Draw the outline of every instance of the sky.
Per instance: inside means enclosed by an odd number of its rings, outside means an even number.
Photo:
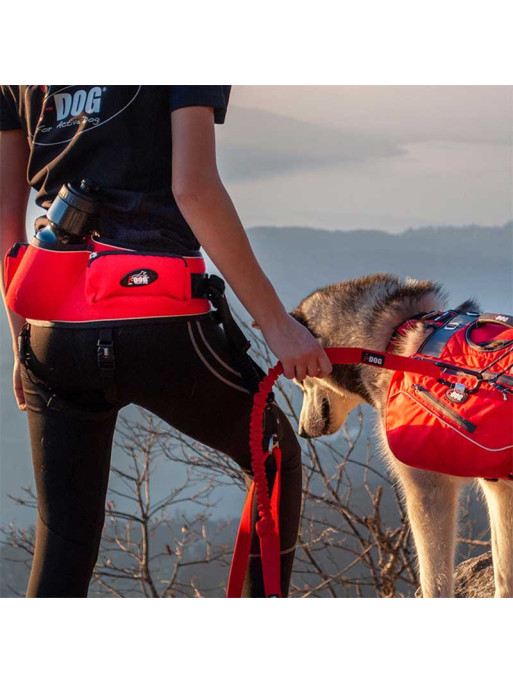
[[[245,227],[263,226],[303,226],[333,230],[371,229],[399,232],[409,228],[430,225],[500,225],[513,219],[513,86],[245,86],[233,85],[225,123],[216,127],[218,161],[221,175]],[[29,226],[41,212],[32,202],[28,222]]]
[[[240,86],[234,85],[225,124],[217,127],[217,150],[221,175],[245,226],[272,225],[297,225],[334,230],[380,229],[392,232],[427,225],[503,224],[513,218],[513,86]]]

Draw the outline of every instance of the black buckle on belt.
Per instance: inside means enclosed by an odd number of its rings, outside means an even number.
[[[97,344],[97,363],[100,370],[113,370],[115,367],[114,343],[112,331],[111,329],[105,329],[100,334]]]
[[[201,274],[195,273],[191,275],[191,297],[208,299],[216,305],[216,303],[223,295],[225,291],[225,285],[224,280],[215,274],[209,275],[205,273]]]
[[[103,343],[103,344],[98,341],[97,346],[97,355],[98,365],[100,369],[113,369],[115,366],[115,360],[113,348],[113,343]]]
[[[115,365],[113,329],[107,328],[101,330],[97,344],[97,362],[102,380],[105,397],[109,402],[116,402]]]
[[[214,274],[208,276],[206,284],[207,290],[207,295],[210,300],[217,306],[217,302],[222,298],[225,293],[225,284],[224,280],[220,277]]]

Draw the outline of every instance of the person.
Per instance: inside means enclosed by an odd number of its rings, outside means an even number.
[[[93,178],[103,192],[96,233],[103,244],[129,250],[196,257],[203,248],[261,330],[266,343],[283,365],[285,378],[303,380],[306,375],[323,377],[331,371],[331,364],[319,342],[286,311],[273,286],[258,263],[233,204],[219,176],[216,161],[214,124],[224,123],[231,86],[178,86],[1,86],[0,98],[0,246],[3,255],[13,243],[25,241],[25,220],[30,188],[37,190],[36,204],[47,210],[65,182],[79,178]],[[35,548],[27,597],[86,597],[101,541],[112,444],[118,411],[131,402],[148,410],[184,434],[232,457],[246,473],[251,473],[248,433],[252,397],[232,363],[225,333],[211,311],[203,314],[80,323],[24,319],[6,307],[14,347],[13,389],[19,409],[27,412],[38,504]],[[280,409],[274,404],[280,426],[279,439],[283,454],[282,493],[279,512],[282,591],[287,596],[299,524],[301,493],[300,448],[293,429]],[[96,358],[98,339],[108,324],[116,360],[113,393],[109,390]],[[264,596],[258,539],[254,533],[243,596]],[[19,344],[22,330],[28,331],[28,351],[20,359]],[[37,222],[39,230],[47,221],[44,217]]]

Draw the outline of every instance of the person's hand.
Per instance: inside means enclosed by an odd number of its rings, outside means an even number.
[[[23,390],[21,378],[21,365],[17,356],[15,356],[13,372],[13,389],[16,402],[20,411],[26,411],[26,405]]]
[[[259,325],[265,340],[271,350],[282,364],[285,378],[303,381],[307,375],[320,378],[327,376],[332,370],[332,365],[326,353],[317,339],[301,324],[294,318],[287,313],[277,321],[270,324],[263,324]]]

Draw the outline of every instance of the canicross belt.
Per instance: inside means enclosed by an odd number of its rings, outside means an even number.
[[[209,292],[209,277],[205,272],[205,262],[201,256],[184,256],[173,254],[142,252],[117,248],[92,240],[83,247],[53,249],[43,246],[35,236],[30,243],[18,243],[6,254],[4,273],[7,307],[26,319],[62,322],[90,322],[202,314],[210,311]]]

